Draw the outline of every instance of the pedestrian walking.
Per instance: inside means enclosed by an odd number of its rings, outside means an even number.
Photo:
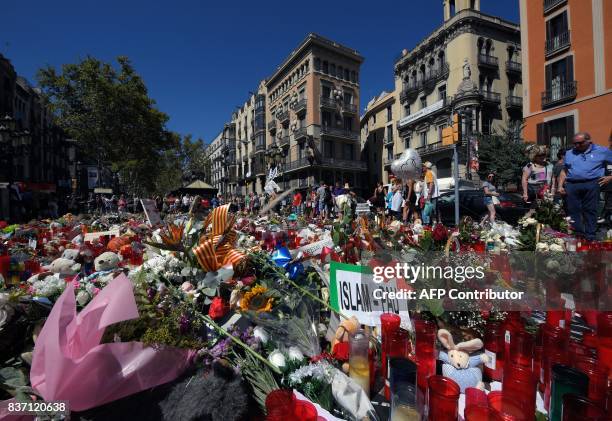
[[[293,207],[293,214],[294,212],[298,216],[302,214],[302,196],[301,192],[297,191],[296,191],[293,197],[292,205]]]
[[[327,189],[327,186],[325,182],[321,182],[320,186],[319,187],[316,192],[318,205],[319,215],[321,219],[325,220],[327,216],[326,207],[326,202],[325,198]]]
[[[612,150],[592,143],[590,133],[580,132],[573,137],[573,148],[566,152],[564,168],[560,176],[560,194],[566,194],[567,208],[572,221],[573,228],[577,235],[583,236],[590,241],[595,239],[597,223],[597,207],[601,185],[608,185],[611,181],[605,177],[605,172],[608,165],[612,163]]]
[[[494,182],[495,180],[495,173],[489,173],[486,180],[482,185],[484,193],[484,203],[488,211],[488,214],[484,216],[481,222],[481,225],[485,223],[488,219],[491,224],[495,222],[496,213],[495,209],[495,205],[500,203],[499,199],[500,193],[498,193]]]
[[[426,203],[429,203],[428,210],[430,214],[429,219],[430,223],[440,223],[438,204],[439,190],[437,178],[436,174],[432,171],[433,164],[428,161],[424,163],[424,175],[425,189],[427,194],[426,197]]]

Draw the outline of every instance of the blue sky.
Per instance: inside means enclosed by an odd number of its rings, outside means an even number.
[[[316,32],[359,51],[365,58],[361,71],[361,87],[362,105],[382,90],[393,88],[393,61],[403,48],[411,48],[443,22],[442,0],[400,1],[387,0],[342,2],[338,1],[271,1],[141,0],[58,0],[52,1],[32,0],[28,1],[7,1],[2,4],[2,28],[0,32],[0,52],[11,60],[18,73],[34,82],[37,69],[48,64],[58,67],[63,63],[74,62],[88,54],[109,62],[119,55],[127,55],[144,79],[159,108],[170,116],[169,128],[183,134],[190,133],[208,142],[216,135],[237,105],[242,104],[250,91],[256,88],[258,81],[268,76],[309,32]],[[481,0],[483,12],[519,22],[518,0]]]

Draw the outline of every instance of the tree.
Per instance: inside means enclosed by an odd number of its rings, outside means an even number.
[[[525,148],[525,144],[516,133],[520,133],[516,127],[505,127],[498,133],[488,136],[482,136],[479,145],[478,155],[479,161],[479,168],[478,172],[481,179],[485,179],[489,172],[495,173],[497,181],[500,186],[505,186],[511,183],[518,183],[520,179],[523,167],[526,163]]]
[[[146,194],[155,190],[156,175],[160,160],[164,157],[165,151],[178,147],[176,136],[165,129],[169,117],[155,107],[155,101],[148,96],[148,92],[143,80],[135,71],[127,57],[117,57],[118,69],[91,56],[75,64],[64,64],[60,73],[50,66],[38,71],[38,80],[42,90],[49,102],[58,124],[73,138],[78,140],[80,151],[91,160],[98,163],[110,163],[133,193]]]

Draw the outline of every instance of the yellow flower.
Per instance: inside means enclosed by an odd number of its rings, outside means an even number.
[[[259,312],[269,312],[272,310],[272,306],[274,298],[264,296],[268,289],[263,286],[259,285],[254,287],[249,291],[244,294],[240,301],[240,306],[242,311],[250,311],[248,310]]]

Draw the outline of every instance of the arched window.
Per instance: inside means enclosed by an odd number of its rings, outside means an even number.
[[[488,56],[490,56],[492,52],[492,42],[490,39],[487,39],[486,43],[485,41],[485,54]]]
[[[477,45],[479,53],[480,54],[485,54],[484,43],[484,42],[483,38],[478,38]]]
[[[342,66],[338,66],[337,73],[337,77],[340,79],[344,78],[343,77],[343,68]]]
[[[336,75],[336,68],[335,64],[331,63],[329,67],[329,71],[330,75],[335,77]]]
[[[425,64],[423,64],[420,66],[419,79],[421,81],[423,81],[425,79],[426,69]]]
[[[436,69],[435,58],[433,57],[431,57],[429,61],[428,68],[429,66],[427,76],[428,78],[436,73]]]
[[[416,70],[417,69],[413,70],[411,77],[411,86],[416,86],[418,80],[417,77],[417,72]]]
[[[314,63],[314,67],[315,71],[319,71],[321,68],[321,60],[319,58],[315,58]]]
[[[438,69],[440,70],[444,67],[445,63],[445,55],[444,51],[440,51],[438,55]]]
[[[350,81],[350,73],[349,69],[345,69],[344,72],[344,78],[346,81]]]
[[[329,63],[327,61],[323,61],[323,65],[322,69],[323,73],[327,74],[329,71]]]
[[[357,78],[356,73],[355,71],[351,71],[351,80],[354,84],[355,83],[357,82]]]

